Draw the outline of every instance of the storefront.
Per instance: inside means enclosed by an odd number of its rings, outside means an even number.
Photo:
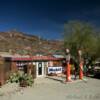
[[[36,78],[39,77],[44,77],[49,74],[50,74],[48,70],[53,68],[54,70],[54,68],[60,70],[61,70],[61,71],[54,71],[57,73],[62,73],[62,62],[64,60],[61,58],[57,58],[50,56],[33,56],[32,60],[33,58],[33,65],[35,66],[36,70]],[[60,68],[61,69],[59,69],[59,68]]]
[[[11,72],[24,71],[22,72],[30,74],[34,77],[32,78],[44,77],[49,74],[50,74],[48,71],[49,68],[51,72],[51,70],[54,72],[54,70],[56,70],[55,72],[61,69],[58,69],[61,67],[62,61],[64,59],[57,58],[50,56],[30,56],[32,57],[28,56],[12,56],[10,57],[1,57],[0,60],[0,84],[2,84],[6,81],[4,80],[7,80]],[[57,68],[54,68],[55,67]],[[53,68],[53,71],[52,69]]]
[[[27,57],[25,56],[14,56],[14,58],[13,56],[11,61],[12,63],[12,67],[11,65],[12,72],[20,71],[26,74],[27,73],[28,74],[32,74],[33,78],[35,78],[34,71],[35,73],[34,68],[32,58],[28,56]]]
[[[62,64],[63,58],[57,58],[50,56],[38,56],[26,57],[22,56],[24,57],[19,56],[21,57],[13,57],[12,59],[12,63],[16,63],[16,67],[14,68],[13,69],[13,70],[17,68],[18,70],[22,70],[26,73],[30,73],[29,72],[33,75],[34,78],[43,77],[47,76],[46,75],[50,74],[51,71],[47,71],[50,70],[57,70],[52,72],[55,73],[53,72],[57,73],[61,73],[62,71]]]
[[[49,62],[45,61],[40,60],[42,61],[39,60],[37,61],[33,61],[33,65],[35,66],[36,72],[36,79],[38,77],[42,77],[46,76],[46,71],[48,64],[48,63]]]

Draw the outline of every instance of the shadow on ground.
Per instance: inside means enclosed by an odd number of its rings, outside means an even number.
[[[97,75],[88,75],[87,77],[98,79],[100,79],[100,74],[95,74]]]
[[[57,81],[61,83],[64,83],[64,79],[62,77],[62,79],[50,77],[45,77],[52,80]]]

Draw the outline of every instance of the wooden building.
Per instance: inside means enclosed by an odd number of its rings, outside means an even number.
[[[61,67],[62,65],[63,58],[57,58],[50,56],[12,56],[10,57],[0,57],[0,83],[1,85],[4,84],[7,79],[8,79],[11,72],[17,72],[19,70],[24,72],[25,73],[31,74],[33,77],[33,78],[44,77],[47,75],[48,75],[48,68],[51,67]]]
[[[34,56],[30,57],[13,57],[12,59],[12,63],[15,63],[16,67],[15,70],[16,68],[19,69],[23,69],[25,71],[26,68],[26,73],[30,73],[29,72],[33,75],[34,78],[40,77],[43,77],[47,75],[48,73],[48,67],[61,67],[62,65],[62,60],[64,59],[60,58],[56,58],[51,56]]]
[[[2,57],[0,57],[0,85],[4,84],[5,82],[9,77],[11,70],[11,65],[12,61],[11,63],[11,58],[7,57],[6,58]]]

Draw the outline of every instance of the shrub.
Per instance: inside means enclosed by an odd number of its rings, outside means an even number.
[[[22,73],[18,72],[19,73],[11,73],[10,77],[9,78],[8,82],[15,83],[19,83],[21,87],[22,86],[24,87],[27,86],[32,86],[32,85],[34,81],[32,75]]]
[[[9,78],[8,82],[14,83],[18,83],[19,81],[19,77],[20,77],[18,73],[11,73],[10,77]]]
[[[33,79],[32,75],[26,74],[24,74],[19,78],[20,86],[32,86],[33,82],[34,82]]]

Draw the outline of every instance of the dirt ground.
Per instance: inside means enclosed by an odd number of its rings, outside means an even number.
[[[0,99],[1,100],[100,100],[100,79],[87,78],[85,81],[80,81],[78,80],[74,82],[67,83],[63,83],[60,81],[47,78],[38,78],[37,80],[36,78],[34,85],[31,87],[30,87],[23,89],[19,90],[21,91],[14,92],[10,94],[6,94],[2,96],[1,94]]]

